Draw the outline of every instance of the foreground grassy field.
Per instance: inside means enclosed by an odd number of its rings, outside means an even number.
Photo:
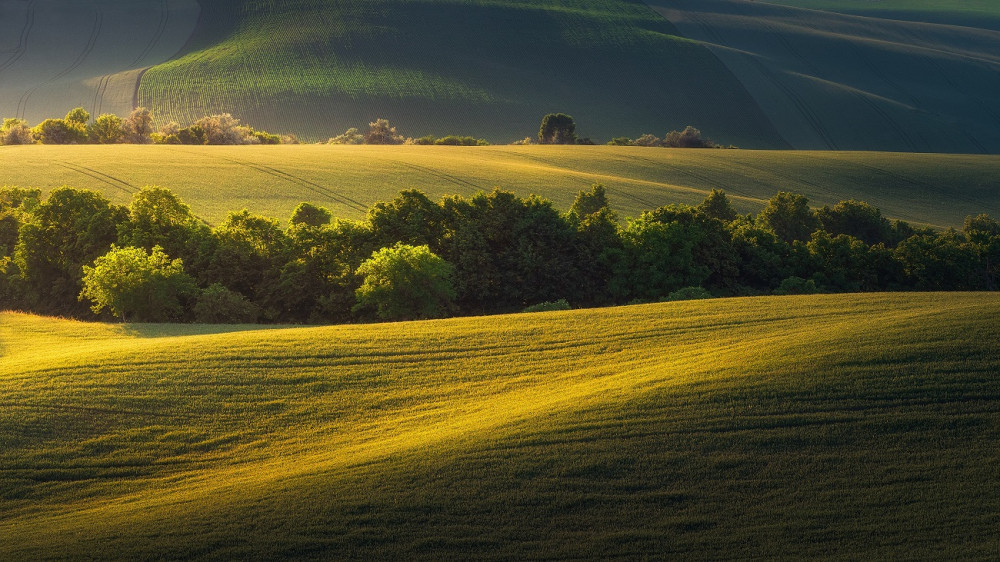
[[[308,201],[329,207],[337,217],[359,218],[373,202],[391,199],[402,189],[419,188],[434,198],[447,194],[470,194],[498,186],[524,195],[534,193],[552,200],[558,208],[567,209],[578,191],[597,181],[607,185],[613,206],[627,216],[670,203],[700,203],[713,188],[726,189],[741,212],[757,212],[779,189],[807,194],[813,205],[834,204],[843,199],[865,200],[880,207],[887,216],[940,227],[961,226],[965,216],[1000,209],[1000,156],[982,156],[874,153],[656,149],[637,147],[532,146],[454,147],[412,146],[323,146],[201,147],[144,146],[38,146],[0,147],[0,185],[32,186],[49,189],[65,185],[96,190],[123,204],[142,186],[156,185],[176,191],[203,219],[216,224],[230,211],[245,208],[285,220],[299,202]]]
[[[995,347],[1000,297],[989,294],[909,294],[734,299],[402,324],[285,329],[94,325],[14,314],[0,314],[0,537],[0,557],[28,559],[101,556],[125,559],[209,557],[569,558],[623,556],[910,558],[990,558],[998,550],[1000,401],[1000,354]]]

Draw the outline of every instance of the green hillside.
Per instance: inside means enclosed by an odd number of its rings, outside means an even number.
[[[399,558],[406,559],[658,557],[735,558],[786,557],[984,559],[997,553],[1000,411],[995,327],[1000,317],[1000,298],[992,294],[909,294],[736,299],[414,323],[271,330],[144,325],[94,325],[14,314],[0,314],[0,439],[0,557],[6,559],[91,558]]]
[[[551,111],[569,112],[581,122],[580,134],[604,138],[653,132],[659,135],[695,122],[708,135],[725,142],[763,147],[786,147],[743,88],[707,49],[678,37],[673,27],[641,2],[630,0],[523,1],[517,0],[370,0],[348,3],[301,0],[274,2],[220,0],[202,3],[203,13],[186,55],[150,69],[143,77],[137,98],[162,118],[186,122],[208,113],[229,111],[258,127],[324,140],[351,127],[360,127],[383,116],[411,135],[462,133],[485,137],[496,142],[510,142],[536,133],[541,116]]]
[[[505,146],[475,147],[398,146],[269,146],[247,147],[101,146],[46,146],[0,147],[0,184],[49,189],[66,185],[97,190],[119,203],[129,203],[132,193],[146,185],[166,187],[177,193],[204,219],[216,225],[228,212],[244,208],[285,220],[299,202],[308,201],[329,207],[337,217],[360,218],[372,203],[391,199],[402,189],[419,188],[436,200],[444,194],[470,194],[498,186],[525,196],[535,193],[553,201],[559,209],[568,209],[577,193],[598,181],[607,186],[612,205],[626,215],[634,215],[670,203],[698,204],[715,188],[727,190],[739,212],[758,212],[779,189],[806,194],[816,207],[846,199],[864,200],[881,208],[886,216],[939,227],[961,227],[965,217],[1000,209],[1000,158],[993,156],[877,153],[659,149],[636,147]]]
[[[983,2],[940,2],[932,9],[923,2],[825,2],[804,0],[784,2],[814,8],[859,12],[854,14],[731,0],[654,0],[649,3],[674,24],[683,35],[709,46],[748,90],[783,137],[795,148],[994,153],[1000,150],[1000,99],[990,93],[1000,89],[1000,32],[994,29],[998,9]],[[956,26],[957,21],[974,27]]]

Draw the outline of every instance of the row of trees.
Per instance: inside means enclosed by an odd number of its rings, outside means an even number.
[[[380,118],[373,122],[369,123],[369,128],[367,132],[363,133],[356,128],[350,128],[342,134],[328,139],[327,144],[335,144],[358,145],[362,144],[385,145],[441,145],[464,146],[485,146],[490,144],[485,140],[468,136],[448,135],[440,138],[430,135],[417,138],[406,137],[398,132],[396,127],[391,126],[388,120]]]
[[[703,137],[701,131],[694,127],[689,125],[682,131],[670,131],[662,139],[651,134],[644,134],[634,139],[627,137],[615,137],[606,144],[614,146],[633,146],[683,148],[722,148],[708,139]],[[537,143],[542,144],[582,144],[591,145],[596,144],[592,139],[578,137],[576,133],[576,124],[574,118],[561,112],[544,116],[539,129]],[[532,144],[532,139],[529,137],[515,144]]]
[[[292,137],[284,138],[244,125],[230,114],[220,114],[203,117],[185,128],[172,121],[157,131],[154,126],[154,116],[148,109],[139,107],[124,118],[108,113],[103,114],[92,120],[89,112],[83,108],[72,109],[63,119],[47,119],[32,128],[24,119],[5,119],[0,130],[0,145],[49,144],[61,145],[70,144],[158,144],[221,145],[276,144],[283,142],[298,142]]]
[[[210,228],[170,191],[151,187],[139,192],[128,207],[117,206],[93,192],[61,187],[43,199],[39,191],[4,187],[0,197],[0,308],[85,317],[92,310],[132,320],[222,322],[337,322],[505,312],[564,299],[578,307],[707,295],[903,290],[997,290],[1000,283],[1000,223],[985,215],[968,218],[963,230],[935,231],[885,219],[876,207],[852,200],[813,210],[804,196],[779,192],[757,216],[736,214],[724,192],[714,191],[700,206],[668,205],[621,222],[609,205],[604,187],[597,185],[579,194],[568,213],[559,213],[547,200],[497,190],[468,197],[452,196],[435,203],[417,190],[403,191],[394,200],[373,205],[364,220],[332,220],[329,211],[303,202],[286,224],[245,211],[233,212],[217,228]]]

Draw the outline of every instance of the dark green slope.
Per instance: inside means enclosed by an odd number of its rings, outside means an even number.
[[[950,5],[940,10],[918,9],[920,2],[880,2],[881,12],[866,11],[859,1],[837,4],[856,13],[842,13],[735,0],[655,0],[650,2],[686,36],[708,45],[749,90],[782,135],[796,148],[819,149],[889,150],[920,152],[1000,152],[1000,68],[1000,33],[990,28],[995,19],[988,14],[981,18]],[[826,8],[836,2],[789,2]],[[962,27],[953,23],[983,21],[983,27]]]
[[[409,135],[464,133],[504,143],[536,133],[541,115],[559,110],[576,117],[581,135],[605,139],[617,135],[657,134],[692,124],[721,142],[758,147],[787,147],[741,84],[706,48],[678,37],[675,28],[643,3],[625,0],[527,1],[454,0],[333,2],[295,0],[286,2],[204,1],[201,21],[183,57],[148,70],[140,85],[139,98],[162,118],[184,122],[210,112],[229,111],[259,127],[322,139],[383,116]]]

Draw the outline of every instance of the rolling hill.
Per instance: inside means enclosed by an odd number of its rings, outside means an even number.
[[[7,559],[100,558],[519,558],[661,557],[990,558],[1000,547],[997,534],[1000,410],[995,326],[1000,317],[1000,299],[994,294],[890,294],[734,299],[399,324],[280,329],[142,325],[97,325],[8,313],[0,315],[0,537],[0,557]]]
[[[817,149],[894,150],[917,152],[996,153],[1000,148],[1000,100],[990,93],[1000,89],[1000,12],[994,3],[978,2],[828,2],[813,0],[778,2],[795,6],[737,0],[654,0],[649,3],[675,25],[682,35],[707,45],[748,90],[783,138],[796,148]]]
[[[63,114],[73,106],[124,114],[138,103],[152,108],[160,121],[189,122],[208,113],[229,112],[259,128],[321,140],[380,117],[388,118],[409,136],[470,134],[503,143],[533,135],[543,114],[559,110],[576,116],[582,135],[604,140],[614,136],[665,132],[692,123],[719,142],[747,147],[969,153],[1000,153],[1000,101],[991,93],[1000,89],[1000,10],[991,2],[777,0],[773,2],[737,0],[594,0],[525,2],[518,0],[366,0],[362,2],[210,0],[60,2],[31,0],[0,5],[0,99],[0,115],[27,117],[31,122]]]
[[[96,190],[118,203],[127,203],[136,190],[150,184],[176,191],[202,219],[217,225],[229,211],[244,209],[285,220],[300,201],[327,206],[337,217],[360,218],[371,204],[393,198],[402,189],[419,188],[435,199],[447,194],[469,195],[498,186],[525,196],[534,193],[552,200],[559,209],[568,209],[577,193],[598,181],[606,186],[613,206],[626,216],[672,203],[699,204],[713,188],[725,189],[740,212],[758,212],[778,190],[805,193],[816,207],[846,199],[864,200],[881,208],[886,216],[938,227],[961,226],[966,216],[993,213],[1000,207],[1000,160],[997,156],[831,152],[655,149],[638,147],[518,146],[462,147],[408,146],[260,146],[256,147],[112,146],[38,146],[0,147],[0,184],[49,189],[65,185]]]

